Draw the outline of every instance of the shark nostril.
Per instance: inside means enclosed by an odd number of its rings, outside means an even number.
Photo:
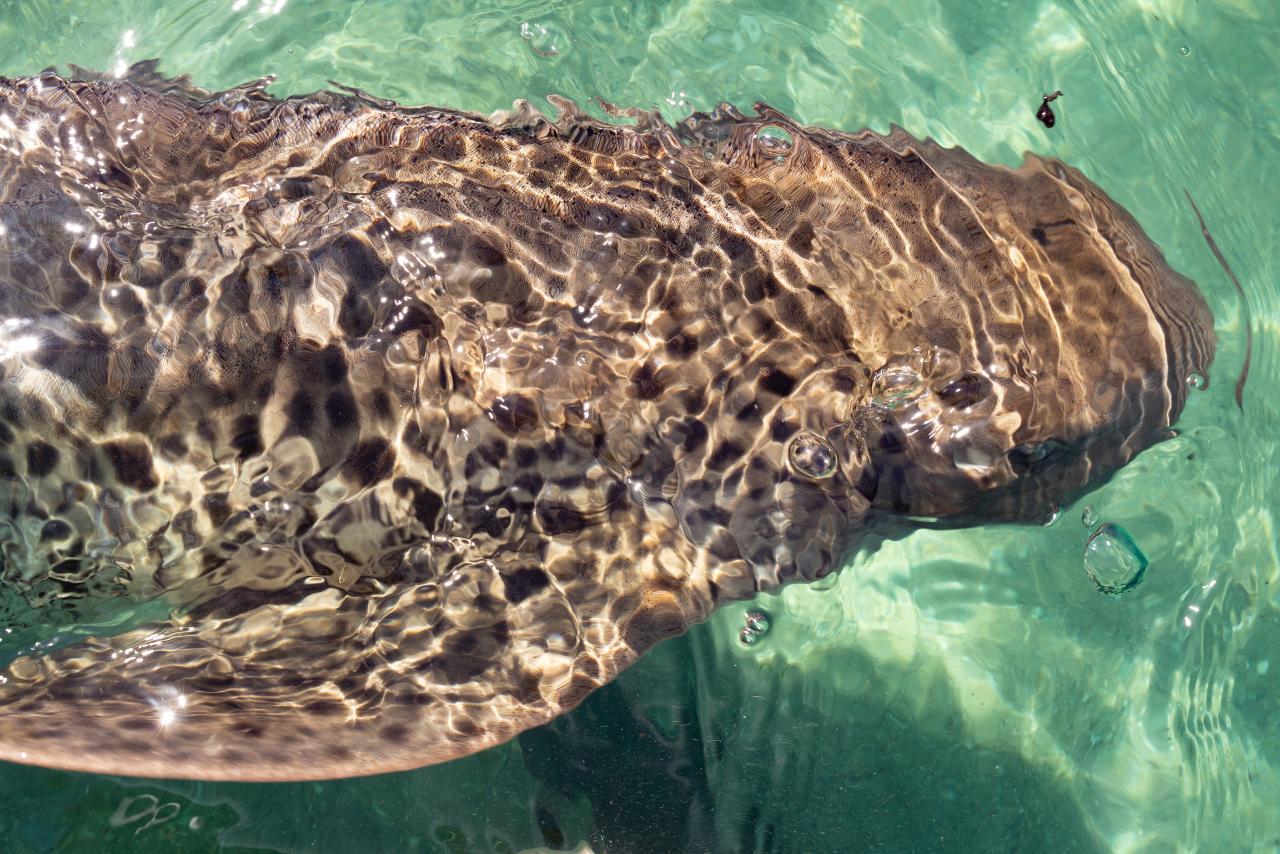
[[[789,467],[798,474],[815,479],[824,479],[834,474],[837,464],[837,458],[835,450],[827,440],[811,432],[806,431],[796,435],[789,444],[787,454]]]

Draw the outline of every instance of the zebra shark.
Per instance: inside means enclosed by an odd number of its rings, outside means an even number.
[[[494,116],[386,103],[354,90],[275,98],[261,81],[214,93],[143,63],[118,80],[85,72],[0,80],[0,570],[9,620],[32,609],[125,603],[148,612],[144,622],[12,659],[0,673],[0,759],[132,776],[291,781],[368,774],[443,762],[498,744],[575,706],[657,643],[706,618],[718,605],[834,572],[856,551],[918,527],[1040,520],[1165,437],[1214,357],[1213,317],[1193,282],[1174,272],[1131,216],[1072,166],[1030,154],[1013,170],[893,129],[888,135],[807,127],[762,104],[750,116],[726,105],[670,125],[658,113],[606,107],[602,121],[557,98],[554,118],[523,102]]]

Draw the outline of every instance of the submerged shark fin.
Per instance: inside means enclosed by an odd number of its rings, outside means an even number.
[[[532,557],[457,566],[447,579],[391,585],[377,595],[356,596],[322,584],[285,604],[259,604],[228,617],[205,616],[80,643],[50,655],[19,658],[0,674],[0,759],[74,770],[138,776],[258,781],[324,779],[404,770],[453,759],[498,744],[573,707],[658,641],[679,633],[711,607],[705,594],[695,595],[690,557],[649,538],[637,540],[628,558],[594,553],[588,538],[550,543],[541,564]]]

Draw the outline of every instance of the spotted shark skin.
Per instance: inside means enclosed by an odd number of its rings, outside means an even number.
[[[494,117],[392,105],[353,92],[275,99],[258,83],[214,94],[140,64],[119,80],[83,73],[0,80],[0,571],[7,600],[26,608],[111,600],[157,605],[168,618],[12,661],[0,674],[0,759],[132,776],[289,781],[369,774],[442,762],[498,744],[573,707],[655,644],[706,618],[719,604],[832,572],[858,548],[917,526],[1040,520],[1168,434],[1197,375],[1206,379],[1215,344],[1210,313],[1193,283],[1171,270],[1131,217],[1073,167],[1031,155],[1013,171],[895,130],[887,136],[803,127],[764,105],[748,116],[726,106],[670,126],[654,113],[609,109],[631,123],[599,122],[563,101],[554,120],[523,103]]]

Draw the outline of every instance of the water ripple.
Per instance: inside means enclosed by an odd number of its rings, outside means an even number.
[[[862,558],[826,590],[794,587],[761,606],[772,616],[768,642],[743,648],[744,609],[729,609],[664,656],[657,653],[562,724],[566,777],[556,778],[531,738],[458,763],[395,777],[268,789],[154,787],[15,767],[0,775],[0,833],[36,849],[102,844],[101,827],[123,847],[135,832],[258,847],[411,850],[558,848],[585,840],[641,850],[664,785],[680,780],[689,839],[717,840],[722,849],[832,850],[832,839],[901,848],[968,847],[1101,850],[1248,849],[1280,843],[1280,686],[1280,566],[1274,517],[1280,492],[1280,293],[1275,246],[1280,210],[1269,192],[1280,177],[1280,13],[1274,3],[1090,0],[971,4],[908,0],[779,3],[651,2],[315,2],[106,0],[69,9],[51,0],[0,3],[0,72],[19,75],[70,62],[103,70],[152,56],[214,88],[276,73],[275,92],[309,91],[336,79],[389,99],[489,111],[550,93],[661,108],[671,120],[722,101],[767,101],[806,122],[885,130],[894,122],[989,160],[1016,163],[1027,148],[1072,160],[1134,213],[1176,266],[1201,284],[1218,319],[1219,353],[1211,387],[1193,397],[1176,438],[1144,454],[1089,500],[1137,539],[1159,570],[1123,598],[1100,597],[1079,570],[1080,526],[921,534]],[[1230,396],[1243,353],[1243,311],[1197,230],[1181,189],[1189,188],[1244,286],[1254,325],[1254,365],[1242,416]],[[69,627],[134,616],[67,613],[54,596],[0,639],[0,661]],[[659,756],[670,764],[649,789],[616,773],[597,790],[572,786],[593,776],[583,756]],[[1041,94],[1061,88],[1053,130],[1033,120]],[[605,716],[617,726],[589,736],[576,720]],[[155,802],[172,821],[124,821]],[[0,334],[0,362],[22,337]],[[69,828],[62,815],[95,814]],[[298,805],[325,802],[323,817]]]

